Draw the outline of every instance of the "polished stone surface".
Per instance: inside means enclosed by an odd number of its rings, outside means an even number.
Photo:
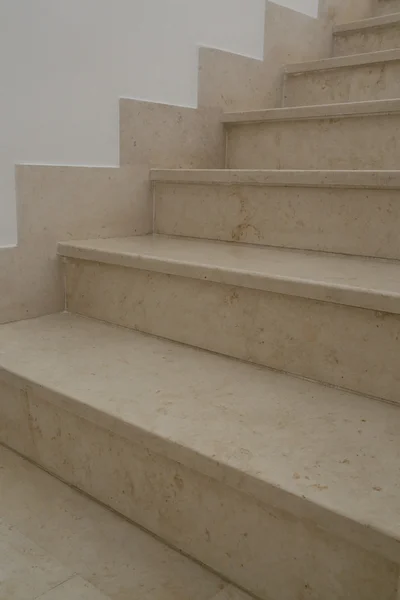
[[[158,234],[210,239],[298,249],[340,253],[392,259],[400,259],[400,246],[398,235],[400,224],[400,199],[396,172],[386,172],[292,171],[182,171],[157,171],[153,173],[155,212],[154,229]]]
[[[236,184],[295,187],[316,188],[324,189],[329,188],[337,188],[393,190],[400,190],[400,171],[344,170],[262,170],[252,169],[248,170],[222,169],[151,169],[150,174],[151,181],[155,183],[194,183],[208,185],[217,184],[232,185]]]
[[[363,398],[138,334],[80,318],[61,315],[6,326],[0,331],[7,334],[7,357],[2,356],[3,376],[28,391],[18,402],[27,402],[34,458],[45,467],[260,596],[290,600],[305,589],[313,590],[310,598],[331,600],[359,595],[364,600],[394,600],[398,574],[398,536],[397,465],[398,409]],[[40,510],[52,495],[42,486],[34,493],[24,493],[22,506],[14,501],[22,492],[6,483],[1,488],[22,532],[80,574],[106,594],[125,599],[119,588],[138,574],[121,571],[129,548],[129,565],[149,560],[145,544],[132,545],[126,523],[105,525],[96,515],[97,528],[81,517],[77,523],[66,513],[64,522],[59,522],[59,502],[52,508],[45,504],[46,524],[38,523],[27,510],[38,500]],[[96,540],[106,530],[108,546],[103,555],[92,551],[84,535]],[[86,552],[85,572],[77,570],[81,562],[77,547]],[[102,573],[110,562],[107,580],[100,586]],[[62,534],[75,525],[79,531],[70,537]],[[154,548],[148,551],[154,561]]]
[[[400,47],[400,14],[394,14],[385,16],[372,18],[339,26],[334,29],[334,56],[340,56],[393,49]]]
[[[225,146],[219,108],[198,110],[125,99],[120,102],[121,168],[24,165],[18,165],[16,169],[16,188],[19,242],[16,248],[0,248],[0,290],[7,290],[7,294],[0,294],[0,323],[29,318],[62,310],[64,305],[63,281],[56,256],[56,245],[58,240],[88,237],[105,237],[147,234],[152,229],[152,207],[149,171],[152,166],[223,167]]]
[[[264,32],[264,60],[260,61],[211,48],[199,47],[199,58],[198,102],[200,107],[220,107],[225,110],[251,109],[280,106],[282,97],[282,68],[289,63],[328,57],[331,51],[331,17],[316,19],[272,2],[266,1]]]
[[[91,240],[60,243],[58,249],[60,256],[69,258],[102,263],[209,281],[253,289],[273,292],[400,314],[400,263],[369,258],[318,253],[215,241],[153,235],[101,240]]]
[[[0,600],[129,600],[145,598],[151,600],[214,600],[247,600],[248,596],[227,585],[216,576],[163,544],[145,532],[44,472],[5,448],[0,446]]]
[[[52,405],[71,410],[101,426],[137,440],[145,439],[148,447],[207,475],[220,478],[234,486],[254,494],[262,480],[360,522],[369,523],[371,536],[374,528],[400,537],[397,494],[398,439],[400,430],[400,413],[396,407],[230,359],[80,317],[63,314],[3,326],[0,330],[0,355],[1,373],[11,387],[22,382],[28,391],[13,402],[31,405],[46,390]],[[51,442],[51,437],[42,424],[41,430],[29,429],[34,442],[31,452],[35,453],[43,435]],[[1,394],[3,422],[14,420],[15,426],[28,418],[21,412],[9,417],[3,412],[7,399]],[[63,469],[73,469],[73,464],[63,463],[62,449],[58,456],[49,454],[50,460],[59,462]],[[18,435],[17,428],[7,441],[11,446]],[[75,456],[84,455],[84,437]],[[39,419],[45,424],[46,413],[43,409]],[[50,415],[49,429],[57,428]],[[101,474],[102,461],[96,466]]]
[[[400,379],[398,364],[400,329],[400,316],[329,302],[226,284],[144,270],[70,259],[66,266],[67,308],[72,312],[249,361],[398,403]]]
[[[400,4],[399,0],[373,0],[374,7],[374,12],[379,15],[386,14],[400,13]]]
[[[122,99],[120,103],[120,170],[19,166],[17,180],[20,247],[0,251],[1,322],[62,310],[65,300],[70,310],[131,329],[125,329],[63,313],[0,327],[0,440],[52,472],[264,600],[398,600],[399,562],[399,428],[399,403],[400,263],[308,252],[314,250],[399,259],[398,220],[400,100],[381,100],[400,96],[399,15],[335,27],[332,59],[332,24],[400,10],[400,0],[320,0],[320,20],[266,2],[264,62],[211,49],[199,50],[199,110]],[[250,600],[245,594],[129,523],[0,447],[0,600]],[[132,328],[249,361],[245,363],[141,334]],[[329,387],[250,364],[254,362],[339,387]],[[123,237],[148,234],[154,225],[156,231],[187,238]],[[54,254],[57,240],[66,266],[63,274]],[[152,174],[153,191],[148,176],[150,168],[186,170]],[[375,398],[344,392],[343,387]],[[268,110],[283,105],[301,107]]]
[[[353,117],[336,115],[306,119],[302,114],[297,118],[269,120],[262,122],[246,123],[244,115],[242,124],[236,123],[227,127],[227,167],[231,169],[270,169],[375,170],[396,170],[400,163],[400,148],[397,142],[400,136],[400,112],[388,114],[384,113]]]
[[[389,61],[346,66],[341,66],[334,68],[302,70],[297,73],[290,72],[286,76],[284,88],[284,105],[288,107],[353,102],[357,102],[398,98],[400,94],[400,50],[378,52],[374,54],[397,53],[395,58]],[[353,55],[349,57],[341,57],[334,59],[337,63],[348,61],[352,58],[364,55]]]

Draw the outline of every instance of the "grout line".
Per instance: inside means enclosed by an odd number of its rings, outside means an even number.
[[[156,182],[152,181],[154,182],[151,182],[151,188],[152,208],[152,231],[153,235],[155,233],[156,215]]]
[[[50,588],[38,596],[34,596],[36,597],[31,600],[40,600],[40,598],[42,598],[50,592],[51,592],[63,585],[67,582],[73,579],[79,575],[76,573],[74,573],[66,579],[60,582],[53,587]]]
[[[0,441],[0,448],[3,447],[29,463],[65,485],[86,499],[91,501],[117,516],[128,524],[140,530],[154,539],[163,545],[201,567],[206,571],[213,574],[221,580],[227,587],[230,586],[246,594],[251,598],[255,600],[261,600],[260,597],[234,583],[225,576],[200,560],[192,556],[170,542],[164,539],[150,530],[119,512],[115,509],[64,479],[62,477],[43,466],[34,459],[27,456],[16,450],[4,442]],[[74,573],[74,575],[68,578],[63,582],[68,581],[73,577],[81,575]],[[218,598],[213,597],[209,600],[218,600]],[[32,600],[40,600],[40,595],[39,597]],[[62,584],[56,584],[56,588]]]

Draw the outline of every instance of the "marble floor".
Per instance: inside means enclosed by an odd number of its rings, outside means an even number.
[[[0,446],[0,600],[251,600],[248,596],[228,585],[215,575],[162,543],[117,515],[65,485],[12,452]]]

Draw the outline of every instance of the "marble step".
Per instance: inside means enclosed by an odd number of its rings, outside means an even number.
[[[226,113],[221,117],[226,129],[227,143],[226,167],[230,169],[273,169],[394,170],[398,170],[400,165],[400,99],[369,102],[361,102]]]
[[[400,171],[364,171],[206,170],[151,170],[154,200],[154,231],[159,234],[237,242],[395,259],[400,260],[400,196]]]
[[[72,484],[263,600],[291,600],[298,598],[396,600],[400,558],[399,479],[400,411],[397,407],[237,361],[89,319],[64,313],[0,326],[0,440],[68,483]]]
[[[400,48],[360,54],[324,59],[303,63],[286,65],[284,69],[284,81],[283,106],[302,106],[335,103],[382,100],[400,97]]]
[[[253,600],[250,596],[241,592],[209,570],[165,544],[124,517],[86,496],[13,451],[0,444],[0,562],[1,566],[0,597],[5,600]]]
[[[374,0],[374,11],[376,15],[383,15],[396,13],[400,13],[400,0]]]
[[[334,56],[342,56],[400,48],[400,13],[397,14],[387,15],[371,18],[336,26],[334,28]]]
[[[400,376],[398,361],[400,346],[400,262],[212,241],[158,236],[59,243],[59,255],[65,258],[66,303],[69,311],[270,367],[356,391],[393,402],[399,402]]]

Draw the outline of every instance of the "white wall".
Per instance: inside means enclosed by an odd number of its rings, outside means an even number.
[[[15,245],[17,237],[15,212],[14,163],[32,163],[86,165],[118,165],[118,97],[127,97],[195,107],[197,92],[197,45],[210,46],[262,59],[263,45],[265,0],[0,0],[0,246]],[[312,14],[318,0],[277,0],[281,4]]]
[[[318,12],[319,0],[280,0],[276,2],[274,2],[286,7],[309,15],[317,18]]]

